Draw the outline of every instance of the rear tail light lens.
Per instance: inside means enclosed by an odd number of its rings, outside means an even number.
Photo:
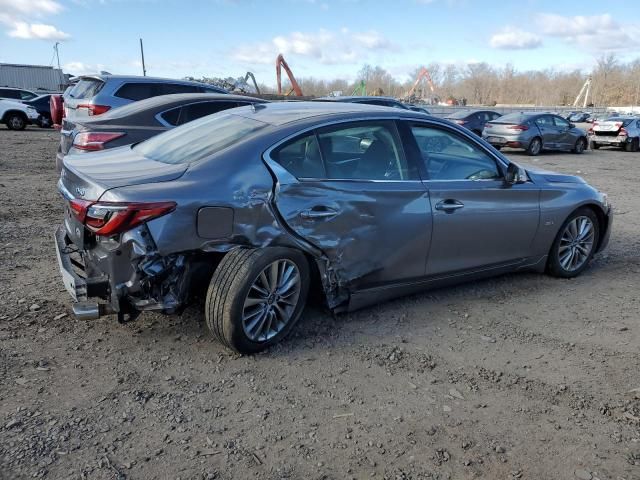
[[[84,104],[77,105],[76,109],[87,109],[90,116],[97,115],[99,115],[108,111],[112,107],[104,105],[85,104]]]
[[[459,125],[463,125],[467,123],[469,123],[465,120],[455,120],[455,124],[456,123]]]
[[[90,151],[94,151],[103,150],[106,143],[121,137],[125,135],[125,133],[119,132],[80,132],[74,138],[73,143],[73,147],[79,150]]]
[[[626,129],[625,128],[621,128],[619,132],[619,136],[628,136],[628,133]]]
[[[507,127],[508,129],[520,131],[525,131],[529,129],[530,128],[526,125],[511,125]]]
[[[73,198],[69,202],[71,213],[92,232],[99,236],[109,236],[123,233],[145,222],[158,218],[175,210],[176,202],[132,203],[108,202],[98,202]]]
[[[124,203],[98,202],[92,204],[87,208],[84,222],[88,229],[99,236],[108,236],[123,233],[137,226],[150,220],[155,219],[171,212],[176,208],[176,202],[136,203]]]

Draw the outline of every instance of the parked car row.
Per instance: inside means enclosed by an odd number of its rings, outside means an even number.
[[[180,312],[198,292],[206,293],[205,321],[213,336],[228,347],[244,354],[259,351],[285,338],[302,314],[312,289],[333,312],[349,311],[420,290],[518,270],[534,270],[565,278],[579,275],[609,240],[612,211],[606,196],[576,177],[526,169],[511,161],[490,145],[533,148],[577,148],[570,135],[550,137],[551,127],[577,131],[566,119],[561,126],[551,114],[491,116],[491,112],[469,112],[451,121],[432,117],[404,105],[385,108],[367,103],[389,99],[357,98],[303,102],[268,102],[250,97],[211,93],[160,94],[115,108],[123,86],[109,85],[112,79],[91,77],[65,95],[65,107],[70,115],[64,119],[57,162],[61,174],[58,187],[64,199],[65,215],[54,239],[63,283],[73,299],[73,312],[85,320],[113,313],[122,322],[134,320],[143,311]],[[586,147],[585,132],[575,135]],[[482,138],[476,133],[483,121]]]

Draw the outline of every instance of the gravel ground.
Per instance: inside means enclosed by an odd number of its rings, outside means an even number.
[[[190,479],[347,479],[640,479],[640,304],[640,191],[637,174],[640,155],[604,149],[582,155],[548,154],[532,159],[518,152],[506,152],[516,160],[563,172],[578,174],[609,194],[617,209],[610,246],[580,278],[568,281],[535,274],[518,274],[421,294],[335,318],[320,310],[307,311],[294,334],[285,342],[258,356],[234,356],[210,339],[203,322],[202,304],[193,306],[178,318],[145,313],[136,323],[123,326],[110,317],[90,322],[76,321],[70,314],[70,299],[61,284],[51,237],[61,217],[61,203],[55,188],[54,156],[58,133],[34,129],[14,133],[0,127],[0,282],[3,294],[0,318],[0,478],[103,479],[147,478]]]

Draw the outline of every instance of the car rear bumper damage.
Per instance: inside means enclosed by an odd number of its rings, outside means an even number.
[[[121,236],[118,241],[111,239],[98,239],[91,248],[83,250],[71,241],[64,225],[61,225],[55,235],[56,250],[59,267],[64,285],[74,301],[73,312],[80,319],[96,319],[103,315],[116,314],[121,322],[132,320],[142,311],[159,311],[165,313],[176,313],[182,308],[187,299],[192,263],[186,255],[160,256],[155,247],[145,226],[141,226]]]

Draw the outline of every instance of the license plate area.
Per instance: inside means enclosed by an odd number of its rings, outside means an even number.
[[[79,222],[72,213],[68,204],[65,208],[65,216],[64,221],[66,230],[69,238],[77,247],[82,248],[84,247],[85,235],[85,229],[84,225]]]
[[[491,143],[497,143],[501,144],[506,143],[506,139],[502,137],[490,136],[488,138],[487,136],[487,141]]]

